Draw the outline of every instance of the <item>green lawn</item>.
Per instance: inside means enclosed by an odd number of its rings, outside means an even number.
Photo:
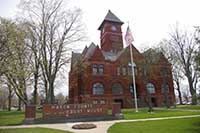
[[[122,112],[124,116],[125,119],[138,119],[151,118],[166,117],[179,116],[194,115],[200,115],[200,112],[194,112],[183,110],[185,111],[175,110],[171,109],[169,110],[162,108],[164,109],[154,109],[154,112],[152,114],[148,113],[147,108],[143,108],[138,110],[140,111],[136,113],[133,109],[128,109],[122,110]]]
[[[153,121],[137,122],[133,122],[117,123],[115,124],[109,128],[108,133],[200,133],[200,117],[195,117],[197,118],[188,118],[180,119],[162,120]]]
[[[46,128],[18,128],[14,129],[0,129],[0,133],[70,133],[70,132],[59,130],[52,129]]]
[[[7,111],[0,111],[0,126],[14,125],[18,125],[22,124],[23,120],[24,120],[24,116],[25,116],[23,111],[9,111],[11,112]],[[37,111],[36,117],[39,118],[43,117],[42,116],[42,115],[41,111]]]
[[[200,110],[200,105],[177,105],[177,109],[185,109],[196,110]]]

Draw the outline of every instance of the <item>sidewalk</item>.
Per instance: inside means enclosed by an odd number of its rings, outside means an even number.
[[[72,129],[72,126],[75,124],[81,124],[79,123],[72,123],[56,124],[44,124],[32,125],[28,125],[12,126],[1,126],[0,129],[11,128],[22,128],[39,127],[50,128],[63,130],[68,131],[70,131],[74,133],[107,133],[108,128],[114,124],[120,122],[135,122],[142,121],[159,120],[172,119],[189,118],[196,117],[200,117],[200,115],[192,115],[188,116],[184,116],[170,117],[154,118],[142,119],[126,120],[120,120],[106,121],[90,122],[86,122],[88,123],[92,123],[98,126],[97,127],[97,128],[86,130],[78,130]]]
[[[173,110],[171,111],[175,110],[180,111],[185,111],[196,112],[200,112],[200,110],[194,109],[185,109],[173,108],[174,109],[170,108],[166,110]],[[157,109],[163,110],[163,108],[158,108],[160,107],[156,108]]]

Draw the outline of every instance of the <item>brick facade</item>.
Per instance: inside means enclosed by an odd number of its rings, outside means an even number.
[[[101,47],[97,46],[93,43],[88,47],[85,48],[82,53],[72,53],[71,69],[69,73],[69,103],[73,104],[76,103],[88,103],[99,104],[104,103],[112,105],[113,102],[121,103],[122,108],[129,108],[134,106],[132,88],[132,75],[130,75],[130,52],[129,47],[123,48],[123,44],[121,26],[124,23],[119,19],[110,11],[109,11],[99,28],[100,31]],[[151,49],[141,54],[132,44],[133,58],[134,62],[136,65],[135,72],[137,94],[138,102],[139,106],[147,106],[147,86],[150,85],[150,87],[154,86],[151,95],[151,99],[154,106],[163,106],[167,99],[172,106],[175,102],[174,93],[173,82],[172,78],[171,65],[167,60],[162,53],[159,53]],[[146,66],[147,73],[144,78],[144,69]],[[150,57],[153,62],[148,66],[149,59]],[[154,56],[149,56],[152,52]],[[164,70],[164,75],[162,71],[162,70]]]
[[[26,105],[25,110],[25,120],[34,120],[36,117],[36,106],[34,105]]]

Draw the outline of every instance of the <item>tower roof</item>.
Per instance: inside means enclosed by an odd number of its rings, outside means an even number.
[[[124,23],[114,14],[109,10],[108,11],[108,12],[103,21],[99,27],[98,30],[100,30],[103,25],[105,21],[114,22],[122,24]]]

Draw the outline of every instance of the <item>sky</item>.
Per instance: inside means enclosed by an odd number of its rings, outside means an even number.
[[[134,44],[138,49],[142,49],[145,47],[150,47],[155,45],[159,43],[163,38],[167,38],[170,32],[170,28],[178,22],[182,25],[187,28],[193,28],[193,26],[200,25],[200,16],[199,18],[200,10],[200,0],[69,0],[67,8],[69,7],[77,7],[81,9],[83,13],[83,23],[86,25],[87,31],[88,40],[79,45],[78,48],[81,49],[86,45],[88,45],[92,42],[99,45],[100,41],[100,33],[97,29],[103,20],[109,9],[121,20],[124,22],[122,29],[123,34],[125,34],[128,23],[131,29],[134,39]],[[0,0],[0,17],[13,18],[17,13],[17,6],[21,0]],[[63,93],[67,95],[67,89],[62,89]],[[67,82],[64,86],[68,86]],[[64,0],[64,2],[68,1],[68,0]]]

